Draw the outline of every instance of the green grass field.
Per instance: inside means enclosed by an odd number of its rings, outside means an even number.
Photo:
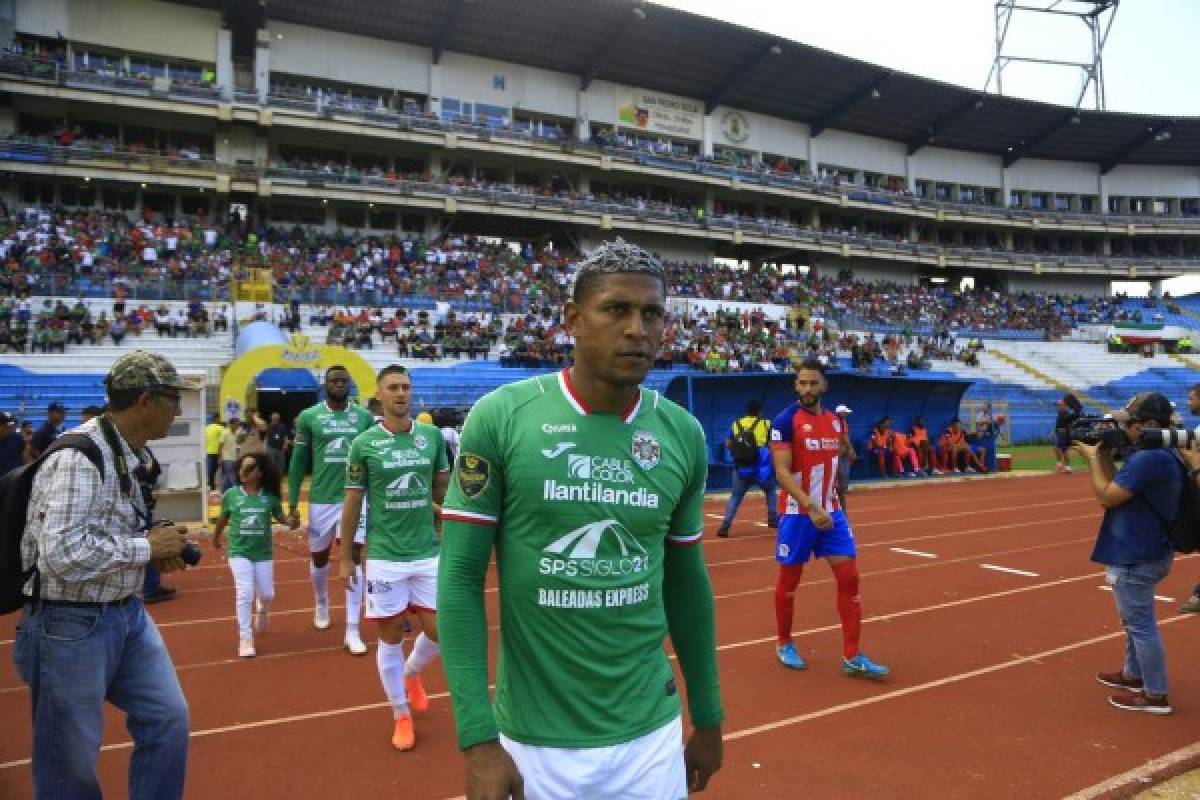
[[[999,452],[1008,453],[1013,456],[1013,470],[1054,470],[1055,462],[1053,451],[1050,445],[1045,445],[1023,445],[1004,447],[999,448]],[[1072,465],[1076,470],[1081,469],[1085,466],[1081,458],[1073,456],[1071,460]]]

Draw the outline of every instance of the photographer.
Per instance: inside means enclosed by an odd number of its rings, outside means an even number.
[[[103,456],[102,473],[82,451],[71,449],[51,454],[33,479],[22,549],[23,568],[37,567],[24,590],[29,597],[17,629],[13,658],[19,675],[30,686],[33,715],[33,779],[36,798],[101,796],[95,766],[100,746],[106,699],[125,711],[134,746],[130,764],[128,797],[145,800],[182,797],[188,749],[188,709],[170,657],[138,594],[147,563],[166,573],[183,568],[187,531],[180,526],[165,525],[148,529],[150,514],[133,473],[143,461],[147,441],[164,438],[180,409],[181,381],[174,367],[160,355],[135,351],[118,358],[105,380],[110,411],[74,430],[91,438]]]
[[[1109,702],[1118,709],[1159,714],[1170,714],[1164,651],[1155,616],[1155,588],[1169,573],[1174,555],[1167,528],[1178,512],[1184,471],[1170,449],[1132,449],[1120,471],[1115,471],[1112,449],[1103,442],[1094,444],[1075,442],[1072,449],[1087,461],[1096,498],[1105,511],[1091,559],[1106,566],[1107,576],[1126,635],[1125,662],[1118,672],[1097,674],[1099,683],[1126,691],[1110,697]],[[1170,426],[1173,410],[1168,398],[1158,393],[1139,394],[1123,410],[1113,415],[1131,441],[1137,442],[1141,432]]]
[[[1056,402],[1056,417],[1053,434],[1054,438],[1054,452],[1056,464],[1056,472],[1069,475],[1072,471],[1070,464],[1070,448],[1069,431],[1072,425],[1082,414],[1082,405],[1076,396],[1072,393],[1067,393]]]
[[[1194,442],[1190,447],[1181,452],[1188,464],[1191,479],[1200,482],[1200,444]],[[1200,583],[1197,583],[1190,597],[1179,609],[1180,613],[1200,613]],[[1200,416],[1200,383],[1191,387],[1188,397],[1189,413],[1194,416]]]

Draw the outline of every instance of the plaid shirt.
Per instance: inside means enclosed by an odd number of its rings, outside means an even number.
[[[104,455],[103,477],[82,452],[70,449],[54,453],[43,464],[34,479],[28,509],[25,534],[21,544],[23,568],[27,569],[36,561],[40,577],[41,598],[82,602],[110,602],[125,598],[141,588],[151,549],[144,530],[144,503],[133,471],[139,460],[121,434],[117,435],[129,466],[132,489],[129,498],[122,495],[115,460],[96,419],[73,430],[93,438]],[[26,592],[32,594],[33,578],[25,586]]]

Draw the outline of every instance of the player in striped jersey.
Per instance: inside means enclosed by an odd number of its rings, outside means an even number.
[[[771,446],[779,487],[783,490],[780,496],[780,523],[777,533],[776,559],[780,566],[775,595],[778,640],[776,653],[781,663],[792,669],[805,669],[806,663],[797,651],[791,637],[795,591],[809,557],[825,558],[833,570],[837,587],[837,604],[843,632],[843,669],[848,675],[878,678],[888,675],[888,668],[872,661],[859,650],[861,611],[855,541],[836,492],[838,458],[844,422],[820,404],[827,387],[823,366],[815,360],[805,361],[796,373],[795,386],[799,399],[775,417],[772,425]]]

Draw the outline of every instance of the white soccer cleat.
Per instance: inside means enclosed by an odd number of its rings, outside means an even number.
[[[242,639],[239,641],[238,652],[238,656],[242,658],[252,658],[256,656],[256,651],[254,643],[252,639]]]
[[[328,603],[317,603],[314,613],[313,623],[316,628],[320,630],[324,630],[330,627],[331,621]]]
[[[352,655],[359,656],[366,654],[368,648],[362,640],[357,631],[348,631],[345,636],[344,643],[345,647]]]

